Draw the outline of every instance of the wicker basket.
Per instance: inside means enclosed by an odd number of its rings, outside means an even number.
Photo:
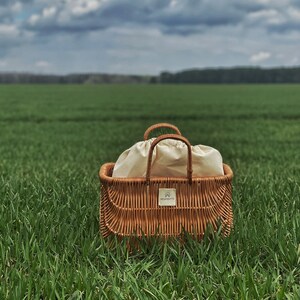
[[[192,177],[192,157],[191,146],[188,140],[182,136],[177,128],[166,126],[174,129],[178,134],[166,134],[156,138],[151,145],[148,157],[147,173],[145,178],[112,178],[114,163],[107,163],[102,166],[99,172],[101,187],[100,216],[100,230],[103,237],[114,235],[121,237],[159,236],[169,237],[180,236],[184,230],[201,240],[209,223],[216,231],[221,223],[223,235],[227,236],[230,232],[233,220],[232,207],[232,189],[231,185],[233,173],[230,167],[223,163],[225,176],[207,177]],[[151,170],[152,154],[156,144],[165,139],[173,139],[182,141],[187,145],[188,155],[187,177],[151,177]],[[167,200],[168,206],[162,206],[162,200]],[[151,130],[145,132],[145,139]],[[167,191],[166,198],[161,194]],[[152,129],[161,127],[156,125]]]

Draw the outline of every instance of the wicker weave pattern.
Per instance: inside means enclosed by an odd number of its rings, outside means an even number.
[[[145,236],[159,235],[165,237],[181,236],[183,229],[198,238],[202,238],[208,224],[212,225],[213,229],[217,231],[219,220],[221,224],[223,235],[227,236],[230,232],[233,223],[232,204],[232,181],[233,173],[228,165],[223,164],[225,175],[212,177],[192,177],[192,155],[191,146],[188,140],[182,136],[179,130],[176,126],[166,123],[162,123],[151,126],[147,129],[144,136],[145,140],[152,130],[162,127],[166,127],[175,130],[177,134],[168,134],[160,136],[153,141],[150,148],[148,159],[146,178],[112,178],[114,163],[103,164],[99,172],[101,187],[100,220],[100,230],[103,236],[115,235],[120,237]],[[187,146],[187,177],[151,177],[152,154],[156,144],[165,139],[173,139],[183,141]],[[176,206],[159,206],[158,197],[160,188],[171,188],[176,189]]]
[[[229,166],[224,164],[224,168],[225,176],[200,178],[193,178],[191,186],[186,178],[152,178],[148,188],[144,178],[127,179],[111,178],[114,163],[103,164],[99,173],[101,181],[101,186],[102,196],[100,210],[100,226],[101,232],[104,237],[113,234],[120,236],[144,235],[149,236],[158,234],[165,236],[177,236],[181,234],[183,228],[187,231],[201,238],[205,231],[207,224],[211,223],[214,229],[217,230],[217,223],[218,219],[221,221],[223,234],[228,235],[232,226],[233,217],[232,213],[231,196],[231,182],[233,174]],[[177,203],[176,207],[162,207],[158,206],[158,188],[176,188],[177,199]]]

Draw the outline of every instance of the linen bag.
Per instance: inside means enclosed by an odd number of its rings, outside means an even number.
[[[153,152],[151,168],[151,172],[152,176],[163,177],[186,177],[187,159],[187,145],[181,141],[172,139],[166,139],[157,144]],[[173,125],[166,123],[161,123],[152,126],[147,129],[144,136],[145,140],[138,142],[121,154],[115,164],[113,171],[112,177],[126,178],[131,177],[145,177],[146,173],[148,156],[151,144],[156,138],[147,139],[150,132],[156,128],[165,127],[171,128],[180,134],[178,128]],[[201,145],[192,146],[192,160],[193,176],[199,177],[214,176],[219,176],[224,175],[222,156],[219,151],[209,146]]]

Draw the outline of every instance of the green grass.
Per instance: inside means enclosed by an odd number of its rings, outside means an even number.
[[[247,85],[125,86],[29,86],[0,86],[0,295],[1,299],[300,299],[300,294],[300,93],[300,85]],[[214,239],[208,236],[200,243],[189,240],[184,246],[177,242],[141,244],[141,252],[126,252],[126,243],[107,245],[98,233],[99,185],[97,173],[102,163],[115,160],[124,149],[141,139],[146,127],[161,120],[174,123],[191,142],[210,145],[220,150],[226,163],[230,164],[235,174],[233,185],[234,230],[229,238],[223,239],[216,235]]]

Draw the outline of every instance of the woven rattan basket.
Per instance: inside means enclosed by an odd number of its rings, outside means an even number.
[[[233,223],[232,204],[232,189],[231,185],[233,173],[230,167],[223,163],[225,176],[207,177],[192,177],[192,157],[191,146],[188,140],[180,135],[180,131],[175,127],[177,134],[167,134],[157,137],[151,145],[148,157],[147,173],[145,178],[112,178],[114,163],[107,163],[102,166],[99,172],[101,187],[100,214],[100,230],[103,237],[114,235],[121,237],[159,236],[168,237],[180,236],[184,230],[200,239],[202,238],[209,223],[215,231],[221,225],[224,236],[229,234]],[[188,153],[187,177],[151,177],[151,170],[152,154],[156,144],[165,139],[173,139],[180,140],[187,145]],[[168,189],[175,189],[176,205],[170,206],[160,206],[158,199],[161,191],[168,191]],[[145,132],[145,139],[151,130]],[[154,129],[160,126],[154,126],[150,129]]]

